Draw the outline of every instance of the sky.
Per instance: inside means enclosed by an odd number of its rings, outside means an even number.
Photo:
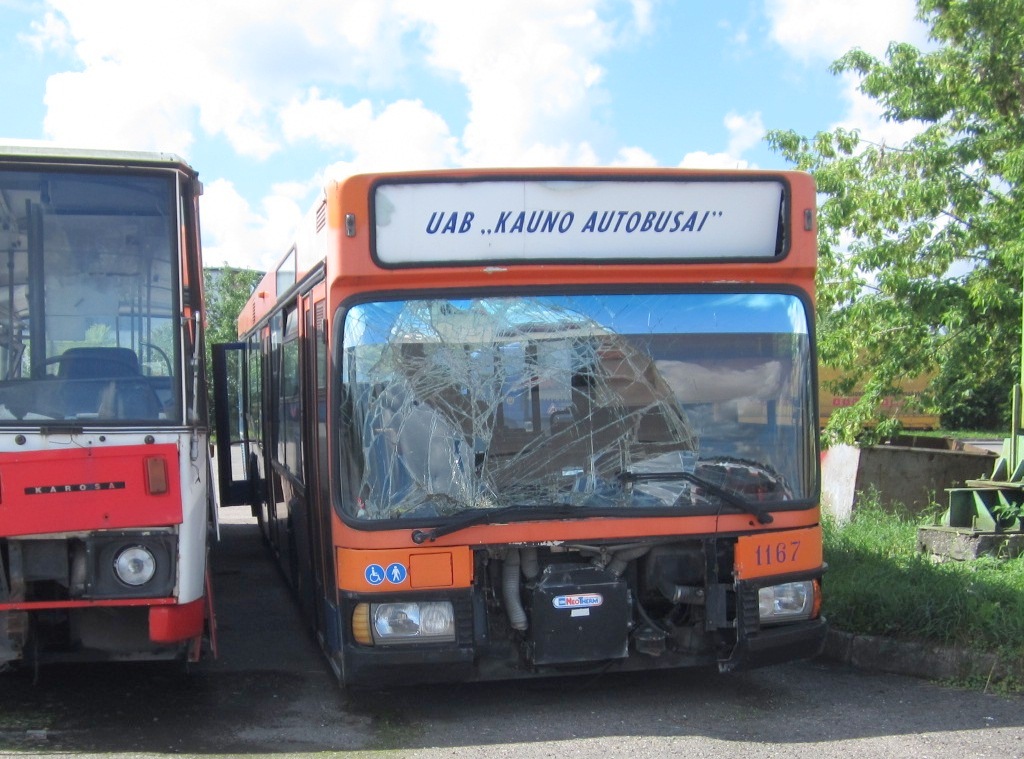
[[[0,143],[173,152],[197,168],[204,185],[201,213],[205,265],[273,269],[327,180],[358,172],[443,168],[553,166],[697,167],[783,169],[789,166],[764,140],[767,130],[788,128],[807,136],[842,125],[889,145],[906,140],[908,127],[884,122],[877,105],[858,92],[856,78],[831,74],[829,64],[854,47],[882,57],[893,40],[927,46],[927,28],[915,18],[914,0],[288,0],[0,0],[0,85],[6,93],[0,119]]]

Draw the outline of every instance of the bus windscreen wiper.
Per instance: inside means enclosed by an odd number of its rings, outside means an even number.
[[[618,474],[618,479],[624,483],[631,483],[649,481],[675,481],[684,480],[700,487],[730,505],[741,511],[754,515],[760,524],[768,524],[774,521],[773,516],[759,503],[747,500],[728,490],[698,475],[684,471],[678,471],[639,473],[625,471]]]
[[[523,504],[514,504],[503,507],[474,510],[465,514],[460,518],[426,531],[418,529],[413,530],[411,537],[414,543],[421,544],[475,525],[497,522],[506,517],[516,516],[515,521],[529,521],[535,518],[548,518],[580,514],[581,507],[566,503],[553,503],[539,506]]]

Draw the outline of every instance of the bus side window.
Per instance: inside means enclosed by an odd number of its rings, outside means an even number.
[[[278,416],[279,427],[278,458],[294,476],[302,477],[302,418],[298,326],[298,312],[292,308],[285,316],[284,334],[280,349],[280,361],[276,386],[278,394],[279,411]]]
[[[248,395],[246,423],[248,427],[247,433],[252,438],[258,440],[262,438],[263,432],[263,419],[262,415],[263,403],[263,374],[262,370],[264,350],[262,337],[259,333],[251,337],[249,341],[249,347],[246,353],[248,386],[246,390]]]

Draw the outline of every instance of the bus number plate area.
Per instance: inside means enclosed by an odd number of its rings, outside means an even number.
[[[747,579],[813,570],[821,567],[823,560],[821,527],[816,526],[792,531],[766,533],[739,537],[736,542],[734,571],[737,579]]]

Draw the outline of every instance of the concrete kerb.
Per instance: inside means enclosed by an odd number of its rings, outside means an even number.
[[[891,639],[883,636],[857,635],[831,628],[821,658],[868,671],[883,672],[940,681],[1000,682],[1007,679],[1024,680],[1024,662],[1016,660],[1004,660],[999,655],[952,647],[944,647]]]

